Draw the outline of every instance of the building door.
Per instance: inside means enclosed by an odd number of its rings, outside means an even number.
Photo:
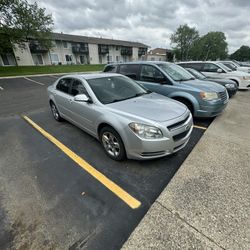
[[[84,55],[80,55],[79,58],[80,56],[80,63],[83,64],[85,63],[85,60]]]

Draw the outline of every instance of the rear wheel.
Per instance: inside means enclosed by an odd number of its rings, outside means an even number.
[[[104,149],[106,154],[111,158],[114,160],[119,161],[121,161],[125,159],[126,157],[126,153],[124,145],[120,136],[112,127],[107,127],[109,126],[102,128],[100,132],[100,140]]]
[[[51,109],[52,113],[53,116],[55,120],[59,122],[63,120],[60,115],[57,108],[54,103],[54,102],[51,101],[50,104]]]

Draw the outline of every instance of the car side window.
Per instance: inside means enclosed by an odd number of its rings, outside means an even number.
[[[74,79],[72,83],[71,91],[71,95],[75,96],[81,94],[83,94],[88,95],[87,91],[84,86],[82,82],[76,79]]]
[[[60,80],[59,79],[58,85],[57,83],[56,89],[62,92],[69,94],[71,81],[73,79],[68,78],[64,78]]]
[[[142,81],[151,82],[162,83],[166,83],[166,81],[167,81],[165,77],[158,69],[153,66],[149,65],[142,65],[140,75],[140,80]]]
[[[216,71],[220,68],[218,66],[212,63],[205,63],[203,69],[204,72],[218,72]]]
[[[120,65],[119,69],[119,73],[129,77],[135,80],[137,79],[137,76],[140,66],[139,64],[127,64],[123,65]]]
[[[117,67],[119,66],[115,65],[108,65],[104,70],[104,72],[113,72],[113,73],[117,72]]]
[[[201,71],[202,67],[202,64],[198,63],[186,63],[184,67],[187,67],[192,68],[196,70]]]

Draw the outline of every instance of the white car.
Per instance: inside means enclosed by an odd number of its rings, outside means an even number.
[[[233,71],[220,62],[210,61],[189,61],[187,62],[179,62],[178,64],[184,67],[193,68],[201,72],[208,77],[212,78],[216,78],[229,79],[235,81],[239,89],[250,89],[250,74],[240,71]]]
[[[219,61],[229,68],[234,71],[234,70],[241,71],[248,73],[250,73],[250,67],[245,67],[241,66],[237,63],[233,61]]]

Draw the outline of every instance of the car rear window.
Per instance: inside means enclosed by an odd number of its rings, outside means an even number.
[[[113,73],[117,72],[117,65],[109,65],[105,67],[104,72],[115,72]]]

